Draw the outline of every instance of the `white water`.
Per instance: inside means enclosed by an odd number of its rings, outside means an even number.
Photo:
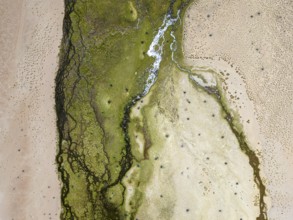
[[[145,89],[142,95],[145,96],[149,91],[152,86],[155,82],[157,78],[157,76],[162,59],[164,42],[164,35],[169,26],[173,25],[179,18],[179,15],[180,11],[178,11],[177,16],[177,17],[172,19],[170,15],[166,15],[164,19],[163,23],[159,29],[157,34],[155,36],[147,52],[147,55],[155,58],[155,60],[150,70],[150,74],[148,77]]]

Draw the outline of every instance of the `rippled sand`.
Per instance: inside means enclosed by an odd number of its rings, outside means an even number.
[[[62,35],[63,9],[63,1],[57,0],[52,1],[36,0],[25,1],[19,0],[0,0],[0,7],[0,94],[0,171],[1,175],[0,184],[0,219],[6,220],[11,219],[59,219],[60,205],[60,188],[55,164],[56,142],[56,127],[54,91],[54,79],[57,70],[59,47]]]

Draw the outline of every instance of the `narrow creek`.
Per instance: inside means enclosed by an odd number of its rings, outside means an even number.
[[[168,27],[175,24],[179,18],[180,12],[179,10],[176,18],[172,18],[170,14],[167,14],[164,19],[162,26],[160,27],[151,44],[147,53],[148,56],[155,58],[155,60],[150,70],[150,74],[148,77],[146,85],[144,91],[142,95],[145,96],[149,91],[154,83],[155,83],[162,59],[164,43],[164,38],[166,30],[167,32]]]

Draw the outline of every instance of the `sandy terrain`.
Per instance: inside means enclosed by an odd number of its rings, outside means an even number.
[[[0,173],[0,220],[53,219],[59,219],[60,206],[60,187],[55,164],[56,144],[56,133],[54,102],[54,80],[57,69],[59,46],[62,35],[63,9],[63,1],[59,0],[46,1],[42,0],[0,0],[0,46],[1,50],[0,57]]]
[[[284,0],[278,1],[271,0],[267,1],[252,0],[248,1],[240,0],[233,1],[221,0],[214,1],[210,0],[198,0],[187,11],[185,19],[184,48],[187,63],[194,66],[210,68],[219,74],[224,81],[223,86],[233,108],[240,113],[244,128],[252,147],[260,152],[262,159],[262,174],[265,178],[271,203],[269,211],[269,219],[288,220],[293,218],[293,192],[292,188],[293,182],[293,139],[292,135],[293,131],[293,95],[292,91],[293,83],[292,66],[293,48],[292,38],[293,32],[293,2]]]

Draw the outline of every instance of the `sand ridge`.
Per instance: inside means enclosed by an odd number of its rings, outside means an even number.
[[[0,45],[1,49],[0,62],[0,89],[1,93],[0,102],[0,171],[1,175],[0,188],[0,219],[59,219],[60,206],[60,187],[55,164],[56,144],[56,125],[54,91],[54,82],[58,61],[59,46],[61,42],[62,34],[63,10],[64,10],[63,1],[58,0],[50,1],[37,0],[29,1],[21,0],[15,1],[1,0],[0,4],[1,18]]]

